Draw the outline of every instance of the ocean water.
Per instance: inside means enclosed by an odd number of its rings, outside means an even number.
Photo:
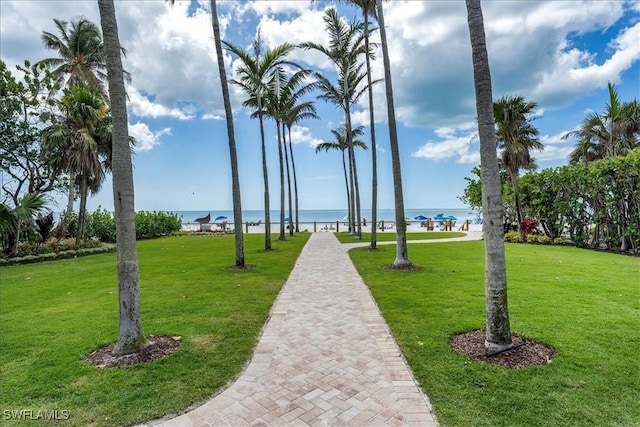
[[[302,223],[330,223],[338,221],[344,222],[348,211],[344,209],[323,209],[321,210],[299,210],[299,221]],[[456,217],[459,223],[475,218],[477,215],[468,208],[459,208],[457,209],[405,209],[405,216],[411,220],[418,216],[433,217],[439,214],[450,215]],[[197,218],[205,217],[209,213],[211,216],[211,222],[214,222],[215,218],[222,216],[226,217],[227,222],[233,221],[233,211],[229,210],[212,210],[208,211],[172,211],[181,218],[183,223],[193,222]],[[256,222],[261,220],[264,222],[264,210],[243,210],[243,222]],[[377,216],[379,221],[395,221],[395,213],[394,209],[378,209]],[[279,211],[271,210],[271,223],[278,223],[280,215]],[[362,209],[362,216],[368,220],[371,218],[371,209]],[[285,211],[285,217],[288,218],[288,211]],[[295,210],[292,217],[295,222]]]

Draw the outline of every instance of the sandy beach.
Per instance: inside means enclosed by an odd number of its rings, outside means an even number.
[[[349,227],[343,222],[315,222],[317,223],[310,222],[299,223],[301,232],[327,232],[346,231]],[[426,227],[422,227],[419,221],[413,221],[407,225],[407,233],[427,232]],[[265,233],[265,224],[259,225],[243,225],[245,233]],[[199,229],[199,224],[195,223],[185,223],[182,230],[192,230],[194,231]],[[469,224],[469,232],[482,232],[482,224]],[[221,229],[220,224],[203,224],[203,230],[210,229],[215,231]],[[395,233],[395,227],[388,228],[389,223],[385,223],[385,230],[378,229],[378,233]],[[278,234],[280,231],[280,226],[277,222],[271,225],[271,234]],[[362,227],[362,232],[365,233],[371,232],[371,226],[368,224]],[[455,224],[451,231],[461,231],[462,224]],[[441,231],[441,228],[436,227],[432,232],[436,233]],[[227,229],[233,229],[228,227]]]

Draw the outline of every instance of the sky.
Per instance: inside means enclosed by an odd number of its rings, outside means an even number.
[[[130,132],[137,140],[134,168],[136,210],[227,210],[232,208],[229,150],[208,1],[177,1],[173,7],[162,1],[115,1],[121,44],[128,52],[123,65],[133,75],[128,87]],[[538,104],[533,123],[539,129],[544,151],[533,153],[540,168],[563,166],[576,141],[561,136],[577,128],[588,112],[604,112],[608,98],[607,82],[614,83],[623,102],[640,96],[640,2],[610,1],[501,1],[482,2],[494,98],[518,94]],[[471,53],[464,1],[394,1],[384,2],[399,139],[405,208],[465,208],[459,198],[479,158]],[[325,9],[337,4],[329,1],[281,0],[217,1],[223,41],[248,49],[259,27],[266,47],[272,48],[284,42],[311,41],[328,44],[322,17]],[[317,143],[332,140],[331,130],[343,124],[344,116],[332,105],[316,99],[319,119],[302,122],[292,130],[301,209],[340,209],[347,205],[340,152],[315,153]],[[0,0],[0,56],[12,71],[26,59],[33,62],[56,55],[43,47],[40,37],[43,31],[56,33],[53,18],[69,21],[84,17],[100,25],[97,1],[62,1]],[[231,89],[243,209],[263,209],[263,186],[258,123],[242,105],[246,96],[234,85]],[[378,208],[393,208],[394,202],[384,84],[374,88],[378,165]],[[266,125],[271,208],[279,207],[279,176],[275,126],[271,120]],[[356,154],[363,209],[371,206],[371,152],[362,150]],[[289,58],[300,65],[335,76],[331,63],[316,53],[296,49]],[[113,209],[112,182],[108,178],[99,193],[88,200],[88,209]],[[368,98],[363,96],[354,113],[354,123],[365,126],[364,140],[369,144]],[[225,65],[229,79],[237,76],[238,60],[225,50]],[[349,21],[360,16],[357,10],[338,2],[338,11]],[[374,78],[382,78],[382,52],[378,51],[373,66]],[[59,210],[65,206],[64,195],[59,195]]]

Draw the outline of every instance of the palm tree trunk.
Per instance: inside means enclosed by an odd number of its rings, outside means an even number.
[[[265,224],[265,250],[272,250],[271,239],[270,203],[269,192],[268,173],[267,164],[266,149],[264,129],[262,108],[259,104],[258,109],[261,139],[261,145],[262,163],[264,187],[264,204],[265,216],[264,220]]]
[[[408,258],[408,253],[406,239],[406,223],[404,211],[403,191],[402,184],[401,167],[394,106],[390,62],[384,20],[382,1],[378,0],[377,5],[378,20],[380,33],[384,67],[387,108],[389,127],[390,148],[392,159],[392,169],[394,184],[395,214],[396,230],[396,258],[393,265],[397,267],[403,267],[413,265]]]
[[[299,212],[298,195],[297,178],[294,158],[291,137],[291,129],[289,126],[288,130],[289,138],[289,150],[291,157],[291,161],[293,176],[294,187],[295,207],[295,232],[298,233],[299,231]]]
[[[136,242],[133,172],[129,142],[126,96],[117,24],[113,0],[98,0],[104,44],[107,59],[106,63],[107,67],[113,126],[112,141],[112,174],[116,228],[118,284],[119,294],[119,331],[118,340],[112,353],[116,356],[137,352],[143,348],[147,343],[142,327],[140,306],[139,277]]]
[[[354,192],[352,197],[355,197],[355,235],[356,239],[361,239],[362,234],[361,207],[357,171],[357,167],[354,147],[353,146],[353,138],[350,112],[347,108],[346,118],[347,124],[346,123],[347,131],[347,139],[351,160],[352,158],[351,164],[353,180],[353,188]]]
[[[75,180],[72,174],[69,174],[69,185],[68,196],[66,212],[72,212],[75,198]]]
[[[516,212],[517,226],[517,230],[520,237],[520,241],[524,241],[526,237],[522,226],[522,211],[519,192],[518,179],[518,175],[517,170],[515,173],[510,171],[509,173],[511,180],[512,185],[514,192],[514,196]]]
[[[374,109],[370,58],[368,54],[369,50],[369,17],[368,8],[365,8],[364,12],[365,52],[368,88],[369,106],[371,148],[372,160],[372,206],[370,222],[371,226],[371,236],[370,249],[377,249],[377,192],[377,152],[375,132],[375,126]]]
[[[78,217],[78,227],[76,233],[76,244],[79,248],[84,239],[85,229],[86,207],[88,192],[88,187],[87,178],[85,174],[80,177],[80,203]]]
[[[285,158],[286,170],[287,183],[288,191],[288,203],[289,219],[287,227],[289,231],[289,235],[292,236],[294,232],[293,225],[292,226],[293,221],[292,196],[291,181],[291,177],[289,165],[289,156],[286,141],[285,123],[282,124],[283,144]]]
[[[483,228],[485,236],[485,258],[486,324],[486,335],[485,346],[492,352],[512,346],[508,309],[506,271],[502,222],[503,212],[495,133],[491,80],[480,0],[466,0],[467,13],[472,52],[480,144],[483,215]]]
[[[277,134],[278,147],[279,161],[280,183],[280,227],[279,240],[283,241],[286,240],[285,233],[285,227],[284,223],[285,217],[285,196],[284,173],[284,166],[283,153],[281,132],[280,121],[276,120]]]
[[[342,159],[344,175],[345,180],[345,184],[347,199],[348,221],[350,227],[351,225],[351,199],[349,182],[349,175],[348,175],[346,162],[345,155],[345,151],[343,148],[342,153]]]
[[[219,72],[224,104],[226,118],[230,158],[232,179],[232,190],[235,242],[235,267],[245,267],[243,234],[242,223],[242,215],[241,198],[235,137],[233,119],[227,80],[221,43],[220,29],[217,12],[216,0],[211,0],[212,25]]]

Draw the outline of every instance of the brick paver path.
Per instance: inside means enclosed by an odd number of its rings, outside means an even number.
[[[275,303],[251,361],[244,373],[228,388],[198,408],[172,419],[162,422],[161,426],[319,426],[438,426],[427,398],[418,387],[372,297],[347,255],[348,245],[341,245],[331,233],[314,233],[310,238]]]

